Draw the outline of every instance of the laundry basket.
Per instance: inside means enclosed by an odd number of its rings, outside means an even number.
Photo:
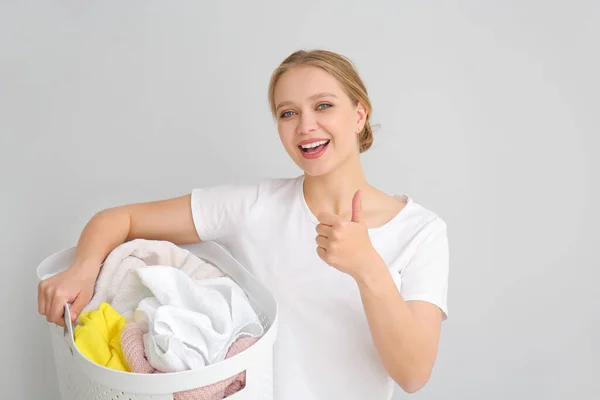
[[[211,241],[179,246],[220,269],[244,289],[264,328],[264,333],[257,342],[243,351],[218,363],[197,369],[174,373],[144,374],[119,371],[107,368],[89,360],[76,348],[73,337],[73,331],[68,304],[65,308],[66,329],[49,323],[60,391],[63,400],[172,400],[174,393],[207,386],[246,371],[246,384],[243,388],[225,400],[262,400],[273,399],[273,347],[277,334],[277,305],[273,295],[245,269],[222,247]],[[51,255],[40,264],[37,270],[38,279],[62,271],[73,263],[76,248],[70,248]]]

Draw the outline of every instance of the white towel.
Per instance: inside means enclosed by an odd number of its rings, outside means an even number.
[[[131,269],[124,278],[124,285],[127,289],[116,294],[112,306],[123,315],[128,315],[132,308],[136,308],[134,320],[139,323],[146,332],[144,336],[144,345],[147,359],[153,367],[164,372],[177,372],[202,367],[224,360],[230,345],[242,335],[257,337],[263,335],[263,327],[244,290],[229,277],[222,277],[193,280],[179,269],[168,266],[150,266]]]
[[[116,247],[107,257],[102,267],[96,283],[94,295],[83,311],[89,311],[96,310],[103,301],[111,304],[117,292],[128,289],[122,287],[122,281],[128,271],[133,268],[144,267],[151,265],[166,265],[179,268],[193,279],[203,279],[224,276],[223,272],[214,266],[202,260],[189,251],[167,241],[136,239]]]

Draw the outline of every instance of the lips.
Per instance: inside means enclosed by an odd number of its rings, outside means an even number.
[[[320,157],[324,154],[328,147],[330,140],[328,139],[318,139],[314,140],[306,141],[300,143],[298,146],[304,158],[309,159],[315,159]]]
[[[298,148],[299,146],[300,150],[306,153],[316,152],[320,150],[324,147],[328,145],[330,141],[329,139],[313,139],[311,140],[303,141],[299,143]]]

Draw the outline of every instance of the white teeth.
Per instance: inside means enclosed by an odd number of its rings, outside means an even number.
[[[314,148],[324,144],[328,143],[328,140],[324,140],[322,141],[314,142],[309,144],[303,145],[300,146],[304,149]]]

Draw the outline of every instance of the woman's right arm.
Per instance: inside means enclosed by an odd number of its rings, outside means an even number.
[[[164,240],[179,244],[186,244],[200,241],[193,221],[191,209],[191,194],[180,197],[158,201],[125,205],[104,210],[98,213],[87,223],[79,239],[73,264],[64,271],[41,282],[38,288],[38,310],[41,315],[45,315],[48,322],[64,326],[63,315],[65,302],[71,303],[72,320],[76,319],[79,314],[92,298],[96,279],[100,271],[100,265],[112,250],[125,242],[139,238],[154,240]]]

